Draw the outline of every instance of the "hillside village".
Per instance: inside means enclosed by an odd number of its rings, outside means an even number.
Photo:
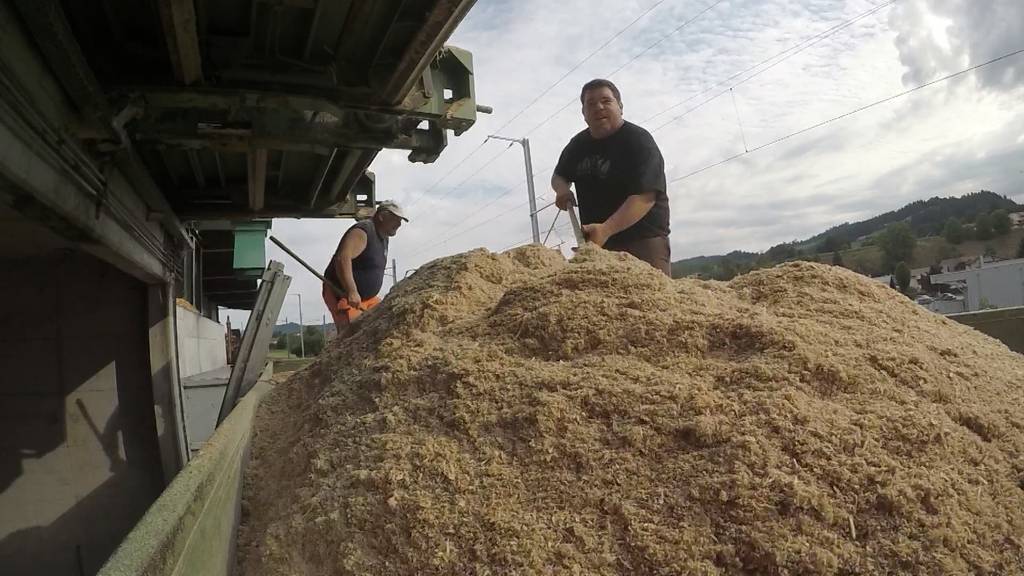
[[[776,245],[761,253],[735,251],[722,256],[699,257],[673,262],[673,276],[726,280],[747,272],[789,261],[804,260],[841,266],[890,285],[933,311],[947,314],[1024,305],[1024,206],[987,190],[954,198],[935,198],[917,202],[861,222],[842,224],[809,239]]]

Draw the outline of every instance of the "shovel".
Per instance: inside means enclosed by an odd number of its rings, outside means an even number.
[[[577,243],[577,248],[583,246],[586,241],[586,238],[582,230],[579,219],[576,212],[576,208],[577,204],[574,196],[571,196],[568,208],[569,217]]]

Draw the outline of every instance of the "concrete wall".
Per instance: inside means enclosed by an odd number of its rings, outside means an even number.
[[[949,315],[950,319],[972,327],[979,331],[999,340],[1012,350],[1024,355],[1024,307],[1010,308]]]
[[[79,253],[60,253],[26,259],[0,261],[4,271],[0,276],[0,574],[7,576],[38,575],[77,576],[94,574],[155,498],[164,484],[157,442],[147,329],[147,286],[93,257]]]
[[[216,322],[180,305],[176,306],[178,364],[179,376],[185,378],[221,368],[226,365],[225,327]]]

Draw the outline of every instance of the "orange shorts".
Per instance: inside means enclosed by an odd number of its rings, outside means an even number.
[[[366,311],[374,307],[380,303],[380,298],[376,296],[362,301],[358,307],[354,307],[349,305],[347,298],[337,296],[333,290],[329,286],[324,284],[322,293],[324,301],[328,308],[331,314],[339,333],[361,314]]]

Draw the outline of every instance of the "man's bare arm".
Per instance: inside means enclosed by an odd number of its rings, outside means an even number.
[[[345,292],[350,305],[357,306],[361,300],[354,278],[352,270],[352,260],[357,257],[365,250],[367,243],[367,235],[363,230],[355,228],[346,233],[335,259],[336,270],[342,283],[342,288]]]
[[[610,237],[632,226],[641,220],[655,204],[655,192],[649,192],[630,196],[604,223],[584,225],[583,230],[588,240],[602,247]]]

